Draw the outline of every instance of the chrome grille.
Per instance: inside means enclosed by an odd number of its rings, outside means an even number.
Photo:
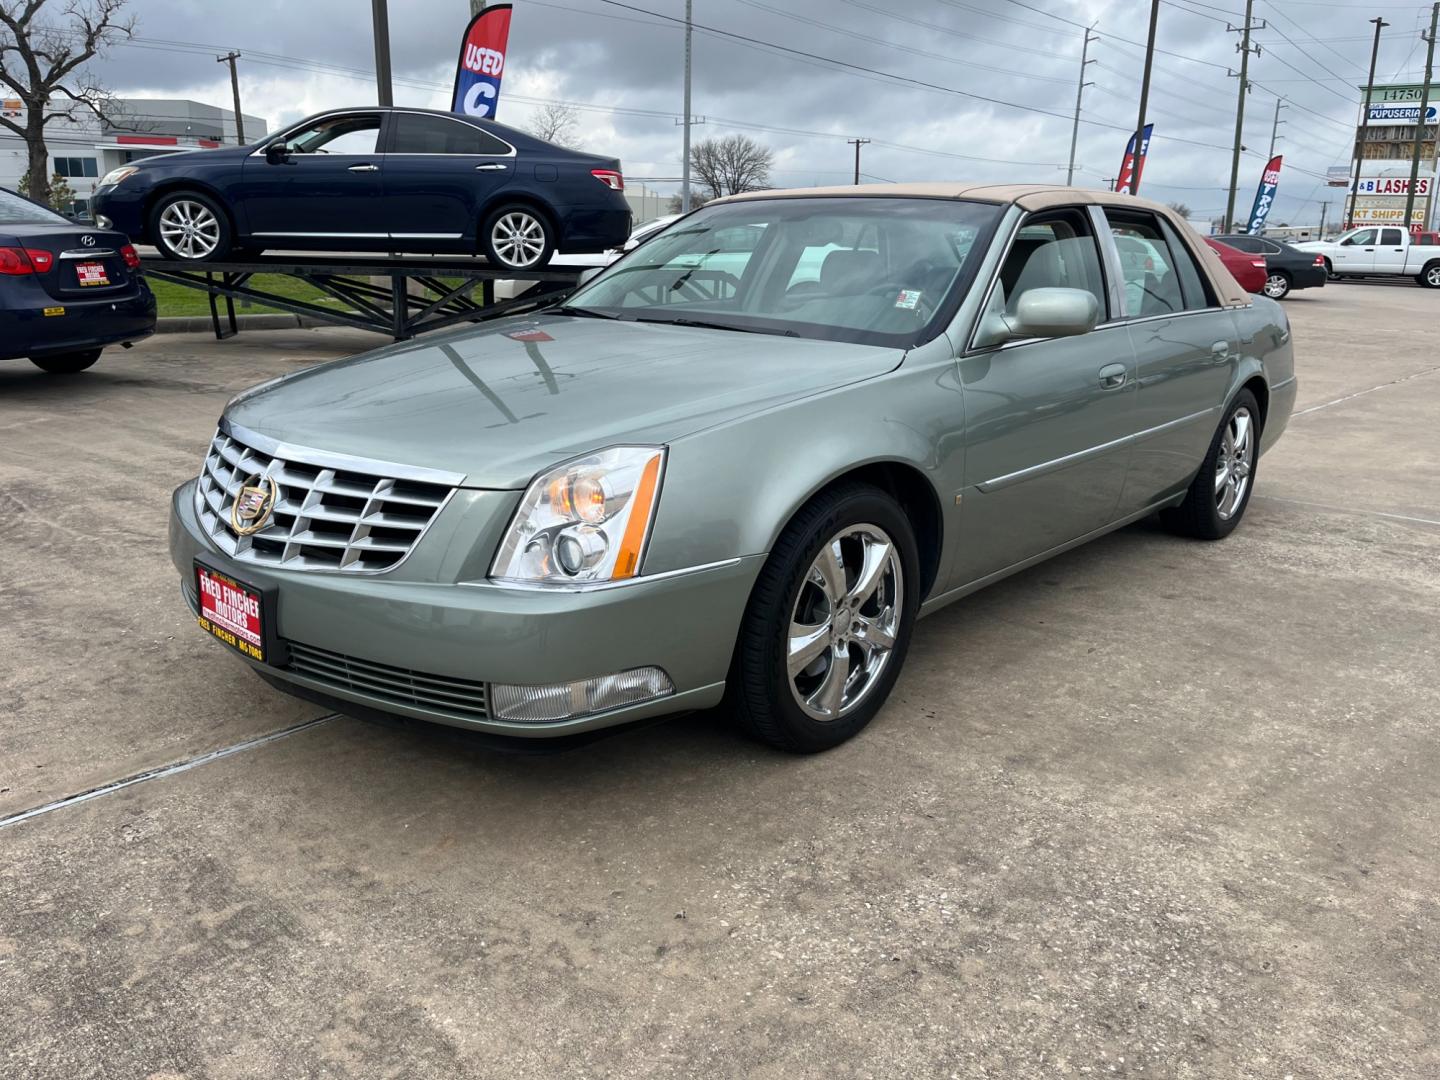
[[[489,717],[486,683],[425,673],[348,656],[313,646],[291,641],[287,643],[290,655],[287,668],[294,673],[330,686],[394,704],[404,705],[466,719],[485,719]]]
[[[389,570],[407,556],[454,490],[447,485],[346,470],[272,455],[222,430],[213,438],[197,485],[197,510],[202,527],[222,551],[236,560],[288,569],[372,572]],[[249,537],[237,534],[231,523],[231,507],[248,478],[260,474],[268,475],[278,488],[269,525]]]

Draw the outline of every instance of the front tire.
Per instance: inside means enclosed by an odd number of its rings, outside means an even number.
[[[102,350],[98,348],[76,352],[35,357],[30,358],[32,363],[46,373],[60,375],[76,374],[93,366],[100,357]]]
[[[919,604],[919,564],[914,530],[900,505],[885,492],[865,484],[849,484],[821,494],[797,514],[778,539],[755,585],[743,619],[731,671],[729,699],[736,721],[749,735],[773,747],[795,753],[813,753],[836,747],[862,730],[884,705],[903,665]]]
[[[1232,402],[1182,503],[1161,513],[1163,523],[1176,534],[1214,541],[1228,536],[1238,525],[1246,510],[1253,487],[1260,440],[1260,412],[1256,398],[1249,390],[1242,390]]]
[[[1275,300],[1283,299],[1291,289],[1291,280],[1288,274],[1283,271],[1269,271],[1266,281],[1262,289],[1264,295]]]
[[[491,264],[503,270],[527,271],[540,269],[547,265],[555,250],[556,241],[554,229],[544,214],[529,205],[511,204],[499,208],[488,216],[483,224],[481,237],[483,253]]]
[[[150,220],[150,237],[163,258],[186,263],[217,261],[230,255],[233,238],[228,216],[222,207],[208,196],[192,191],[177,191],[163,196],[152,209]]]

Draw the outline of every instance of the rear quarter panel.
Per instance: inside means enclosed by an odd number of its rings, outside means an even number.
[[[1273,446],[1285,429],[1292,411],[1298,385],[1295,364],[1293,335],[1282,304],[1258,295],[1251,306],[1234,310],[1239,357],[1234,373],[1234,383],[1226,400],[1232,398],[1245,383],[1258,376],[1264,380],[1268,399],[1265,405],[1266,418],[1260,446],[1262,454]]]

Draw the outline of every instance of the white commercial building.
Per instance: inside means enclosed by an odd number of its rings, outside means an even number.
[[[109,122],[103,123],[92,115],[77,113],[75,119],[52,120],[45,129],[50,162],[49,174],[65,177],[76,196],[71,212],[85,212],[97,181],[113,168],[141,158],[185,150],[210,149],[238,143],[234,112],[187,99],[121,99]],[[29,167],[25,141],[7,128],[0,128],[0,187],[17,188]],[[266,120],[243,114],[244,140],[254,142],[269,133]],[[0,97],[0,110],[5,117],[23,124],[24,110],[20,100]]]

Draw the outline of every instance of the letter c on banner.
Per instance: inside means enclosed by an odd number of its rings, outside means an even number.
[[[496,96],[496,89],[492,84],[485,82],[476,82],[465,95],[464,102],[464,110],[466,114],[481,117],[489,116],[491,110],[491,104]],[[481,98],[489,99],[482,103]]]

